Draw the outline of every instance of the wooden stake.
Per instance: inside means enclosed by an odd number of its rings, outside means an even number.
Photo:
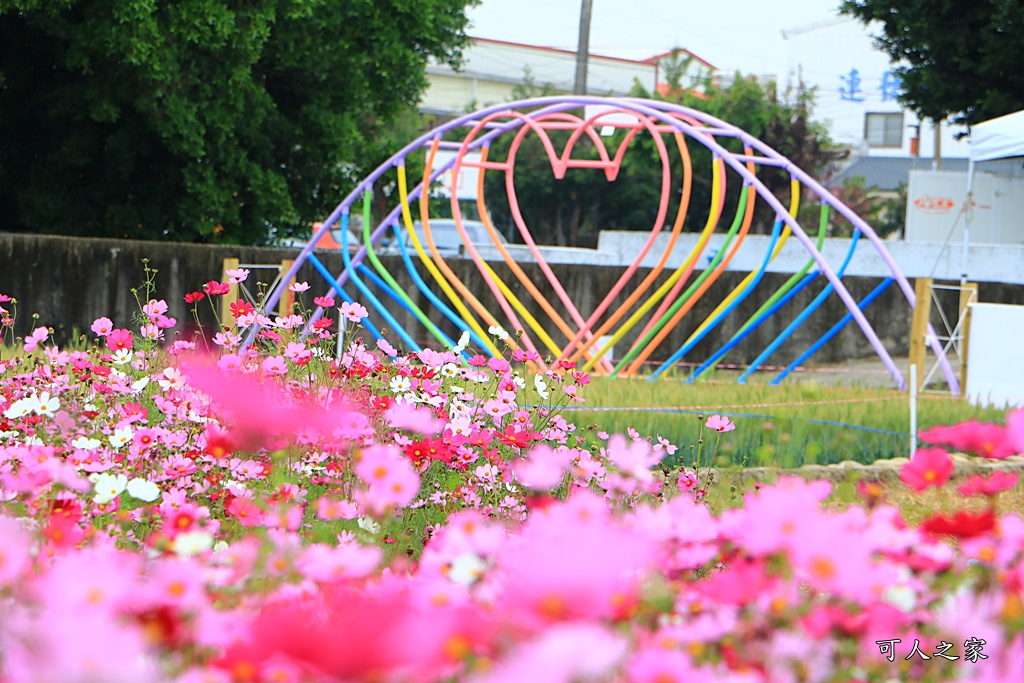
[[[278,315],[283,317],[293,314],[294,292],[286,288],[296,281],[293,277],[289,282],[283,283],[284,289],[278,303]],[[294,261],[290,259],[281,260],[280,273],[282,278],[292,266]]]
[[[971,312],[970,304],[978,302],[978,284],[974,282],[965,282],[961,284],[959,307],[960,331],[961,340],[960,345],[960,396],[966,397],[966,393],[968,366],[968,348],[970,332]]]
[[[231,312],[231,305],[238,301],[239,291],[239,284],[231,284],[229,292],[221,297],[220,308],[220,320],[222,325],[231,327],[234,318]],[[227,271],[230,270],[238,269],[240,264],[238,258],[223,258],[223,264],[221,281],[224,282],[228,281]]]
[[[909,365],[924,369],[925,349],[925,339],[931,311],[931,295],[933,282],[933,278],[917,278],[915,282],[915,292],[916,302],[913,312],[911,324],[909,358]],[[918,372],[916,390],[920,390],[923,378],[928,373]]]

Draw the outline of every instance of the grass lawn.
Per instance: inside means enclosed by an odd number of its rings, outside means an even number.
[[[564,413],[566,419],[582,427],[612,433],[634,429],[644,436],[662,436],[680,447],[676,455],[680,464],[691,465],[703,422],[699,417],[720,413],[735,421],[736,430],[724,435],[715,451],[716,433],[704,429],[704,464],[712,456],[714,465],[778,466],[786,469],[807,464],[828,464],[849,460],[865,463],[909,454],[909,395],[890,389],[822,385],[814,380],[790,381],[776,387],[761,383],[740,384],[715,379],[688,384],[675,379],[644,380],[595,376],[581,394],[586,402]],[[992,408],[978,408],[963,400],[934,394],[920,395],[918,402],[918,430],[975,419],[1002,423],[1005,411]]]

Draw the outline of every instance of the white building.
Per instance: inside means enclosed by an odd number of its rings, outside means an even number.
[[[463,113],[469,110],[513,100],[515,88],[529,82],[538,88],[547,87],[560,94],[573,93],[577,55],[571,51],[486,39],[475,38],[470,46],[464,50],[464,63],[460,72],[433,61],[428,64],[427,73],[429,84],[420,106],[421,111],[444,116]],[[587,92],[591,95],[626,95],[637,83],[652,93],[658,81],[658,67],[656,62],[634,60],[590,54],[588,59]]]
[[[904,109],[896,100],[900,88],[887,55],[874,45],[872,31],[854,18],[837,17],[783,31],[788,47],[789,82],[796,88],[800,83],[816,89],[815,118],[831,122],[831,135],[835,142],[850,146],[856,156],[889,157],[933,157],[935,149],[934,123],[929,120],[920,121],[914,112]],[[940,157],[967,158],[967,140],[959,141],[954,137],[966,131],[962,127],[941,123]],[[919,149],[914,149],[913,138],[919,138]]]

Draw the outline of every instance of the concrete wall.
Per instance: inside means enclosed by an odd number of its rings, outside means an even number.
[[[155,270],[156,297],[166,299],[179,325],[171,333],[187,334],[192,314],[181,298],[185,293],[200,289],[203,282],[220,278],[223,258],[239,258],[242,264],[276,264],[297,254],[296,250],[237,247],[23,235],[0,233],[0,293],[19,298],[17,335],[26,335],[33,327],[32,313],[39,313],[39,323],[53,327],[58,343],[65,343],[76,332],[87,331],[95,318],[108,315],[117,326],[135,327],[132,317],[140,311],[131,292],[144,282],[142,258]],[[553,264],[553,268],[577,308],[587,316],[625,270],[619,266]],[[897,289],[893,286],[865,312],[891,353],[904,356],[908,348],[910,309]],[[786,273],[768,273],[752,296],[687,357],[686,361],[702,361],[745,322],[758,306],[788,278]],[[804,290],[782,313],[767,321],[724,361],[740,363],[752,360],[820,290],[822,282]],[[743,279],[744,272],[726,272],[664,343],[655,357],[666,357],[679,347],[725,295]],[[774,365],[794,358],[846,313],[842,304],[834,295],[769,362]],[[874,355],[861,332],[852,324],[818,353],[814,360],[824,362]],[[452,260],[448,264],[491,310],[499,309],[470,260]],[[1024,288],[990,283],[981,283],[982,302],[1024,304]],[[417,304],[427,308],[426,297],[416,289],[397,257],[382,257],[382,261]],[[305,266],[297,278],[313,285],[299,300],[311,308],[313,296],[323,294],[327,286],[311,266]],[[855,298],[863,298],[880,280],[876,277],[855,277],[844,280]],[[408,313],[395,306],[396,316],[418,338],[436,347]],[[494,269],[525,300],[525,291],[503,263],[495,263]],[[332,272],[339,272],[343,264],[339,253],[321,252],[318,256]],[[205,299],[199,306],[204,327],[209,330],[216,324]],[[536,263],[523,263],[524,270],[538,284],[545,281]],[[623,291],[630,292],[649,271],[637,272]],[[620,355],[635,338],[635,331],[616,346]],[[270,280],[275,273],[253,270],[253,279]],[[530,311],[541,321],[547,320],[538,305],[530,304]],[[539,287],[552,302],[556,301],[549,285]],[[446,323],[447,332],[454,333],[452,326]],[[560,344],[565,339],[553,334]]]
[[[886,241],[884,245],[906,277],[933,277],[937,279],[960,280],[962,268],[962,242],[951,240],[948,244],[893,241]],[[969,249],[968,272],[970,279],[1018,285],[1024,284],[1024,245],[972,244]],[[604,263],[624,265],[633,260],[649,237],[649,232],[601,231],[597,250]],[[881,257],[867,240],[862,237],[846,272],[848,276],[885,277],[890,273]],[[769,235],[749,235],[744,240],[727,269],[748,272],[759,268],[770,243]],[[798,271],[808,259],[808,253],[794,236],[789,239],[779,254],[767,267],[767,272],[790,273]],[[828,238],[822,252],[829,264],[837,270],[849,250],[851,240],[847,238]],[[681,264],[696,244],[699,236],[693,232],[680,235],[666,266],[674,268]],[[698,266],[706,266],[725,240],[725,234],[718,233],[711,236]],[[668,233],[662,233],[642,263],[646,266],[653,266],[667,247]],[[556,249],[544,255],[550,260],[557,259]],[[573,254],[566,258],[578,263],[580,256]]]

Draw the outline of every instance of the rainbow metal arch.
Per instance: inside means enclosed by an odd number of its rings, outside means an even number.
[[[581,362],[583,369],[619,375],[633,375],[722,273],[746,237],[758,198],[768,204],[777,215],[764,259],[698,326],[685,343],[653,372],[652,379],[677,363],[757,288],[768,265],[790,238],[794,236],[809,256],[805,265],[767,299],[740,329],[690,374],[691,381],[716,365],[733,347],[820,276],[828,282],[821,292],[760,355],[740,377],[742,383],[833,293],[841,299],[849,313],[774,379],[776,384],[851,321],[857,324],[902,391],[906,381],[861,311],[894,282],[913,308],[916,294],[870,226],[789,160],[739,128],[693,109],[662,101],[578,96],[537,98],[498,105],[456,118],[415,139],[365,178],[327,218],[265,302],[264,310],[273,310],[287,284],[305,262],[312,264],[344,302],[357,297],[414,351],[421,349],[410,332],[396,321],[390,304],[379,300],[367,286],[367,280],[414,317],[439,344],[452,348],[456,345],[430,318],[439,314],[470,335],[475,345],[495,355],[498,351],[484,327],[496,325],[523,332],[509,342],[544,357]],[[660,153],[662,169],[661,201],[650,236],[632,263],[588,316],[577,310],[541,254],[520,213],[513,185],[515,155],[526,134],[537,134],[547,152],[555,178],[562,178],[568,168],[594,168],[614,181],[628,144],[643,130],[650,132]],[[495,311],[484,306],[446,264],[432,237],[424,188],[450,170],[457,175],[463,166],[504,172],[512,214],[522,237],[570,320],[561,316],[500,243],[483,202],[484,173],[479,173],[479,212],[492,241],[518,282],[548,316],[547,324],[536,319],[512,290],[481,257],[464,227],[459,202],[452,199],[452,214],[468,255],[497,302]],[[691,174],[688,142],[704,145],[713,154],[713,204],[695,247],[656,291],[648,291],[662,272],[679,235],[689,203]],[[653,269],[614,311],[609,311],[666,226],[670,177],[665,135],[677,144],[684,167],[680,207],[670,229],[668,246]],[[889,267],[890,275],[870,294],[858,303],[841,280],[858,244],[865,239]],[[350,214],[362,201],[364,245],[353,255],[343,243],[344,270],[333,275],[313,253],[315,242],[337,224],[346,242]],[[690,278],[708,241],[722,217],[728,168],[743,181],[738,209],[719,252],[691,283]],[[392,229],[401,248],[403,264],[434,310],[428,313],[415,304],[380,261],[375,251]],[[832,268],[820,252],[830,209],[847,218],[856,230],[848,253],[838,268]],[[375,184],[393,171],[398,176],[394,207],[375,227],[370,224],[370,200]],[[787,208],[758,180],[757,169],[770,166],[783,169],[791,178],[791,205]],[[819,196],[823,212],[815,241],[795,219],[801,191]],[[605,350],[637,325],[643,325],[636,341],[616,366],[604,359]],[[404,163],[409,154],[427,151],[427,163],[423,181],[409,189]],[[958,381],[930,327],[931,343],[952,393],[959,393]],[[585,134],[595,143],[598,159],[572,159],[573,146]],[[606,126],[626,129],[625,138],[612,153],[596,130]],[[491,142],[505,135],[514,136],[506,160],[488,160]],[[551,130],[571,131],[569,141],[559,154],[546,133]],[[412,204],[417,202],[426,244],[413,231]],[[720,143],[724,139],[739,139],[745,151],[731,152]],[[435,166],[435,154],[442,149],[457,152],[450,160]],[[437,283],[448,302],[430,291],[424,276]],[[382,335],[369,316],[362,323],[377,339]],[[600,107],[589,119],[575,113],[588,106]],[[462,141],[443,141],[442,135],[464,132]],[[402,231],[408,231],[415,253],[407,251]],[[551,335],[556,328],[568,342],[559,345]],[[538,371],[549,369],[544,360],[535,361]],[[598,340],[608,335],[612,339],[598,349]],[[643,299],[638,309],[625,320],[626,313]],[[324,313],[317,308],[310,324]]]

